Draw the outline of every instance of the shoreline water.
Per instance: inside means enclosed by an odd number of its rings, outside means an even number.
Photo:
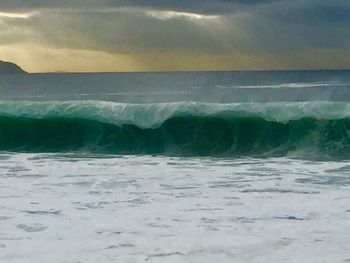
[[[348,232],[349,208],[349,162],[314,162],[284,158],[254,159],[227,159],[159,157],[143,156],[119,156],[100,158],[75,155],[35,154],[7,154],[1,154],[0,178],[2,211],[0,233],[1,260],[5,262],[35,262],[43,260],[55,263],[76,261],[93,262],[99,261],[108,262],[122,261],[137,262],[184,262],[193,261],[210,262],[216,258],[224,262],[245,262],[278,261],[303,262],[321,259],[340,262],[349,258]]]

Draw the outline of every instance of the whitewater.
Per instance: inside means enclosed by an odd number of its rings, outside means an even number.
[[[0,262],[8,262],[212,262],[216,260],[223,262],[350,262],[350,256],[350,188],[350,71],[274,71],[268,72],[144,73],[104,74],[50,74],[0,75]]]

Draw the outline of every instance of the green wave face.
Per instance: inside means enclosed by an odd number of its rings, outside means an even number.
[[[209,104],[186,103],[141,105],[121,104],[89,101],[91,102],[54,102],[38,103],[20,102],[12,103],[4,102],[0,103],[0,151],[50,152],[63,152],[82,151],[98,153],[125,154],[161,154],[183,156],[282,156],[288,155],[315,158],[321,157],[350,159],[350,132],[349,103],[329,103],[325,102],[281,104]]]

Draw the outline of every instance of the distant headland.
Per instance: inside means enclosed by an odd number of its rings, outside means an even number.
[[[22,74],[27,73],[17,65],[13,63],[2,61],[0,61],[0,74]]]

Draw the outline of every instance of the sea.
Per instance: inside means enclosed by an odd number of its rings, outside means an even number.
[[[221,262],[306,262],[350,262],[350,70],[322,70],[317,71],[204,72],[142,73],[69,73],[0,75],[0,263],[27,263],[48,262],[52,263],[177,262],[202,263]]]

